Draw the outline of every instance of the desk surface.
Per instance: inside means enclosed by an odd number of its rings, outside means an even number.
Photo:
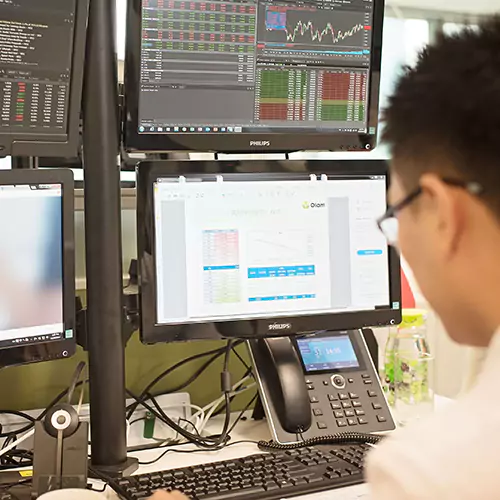
[[[239,458],[260,452],[256,444],[248,443],[243,443],[229,446],[219,451],[213,452],[202,451],[195,453],[182,453],[171,451],[153,465],[139,467],[138,474],[147,473],[214,462]],[[247,420],[240,422],[232,432],[232,442],[248,440],[250,441],[269,440],[271,437],[266,420],[256,421],[251,419],[251,412],[247,412]],[[369,496],[367,485],[360,485],[354,487],[344,488],[306,496],[294,497],[303,500],[368,500]],[[152,450],[139,452],[130,455],[137,457],[140,462],[147,462],[155,459],[168,448],[160,450]],[[219,433],[223,424],[223,415],[211,420],[206,430],[213,435]],[[439,411],[449,405],[452,401],[447,398],[436,396],[435,403],[435,410]],[[185,451],[197,449],[192,445],[187,445],[180,448]],[[108,488],[107,497],[114,500],[117,498]],[[232,418],[236,418],[236,413]]]
[[[260,452],[256,444],[248,443],[243,443],[229,446],[219,451],[213,452],[202,451],[194,453],[182,453],[171,451],[153,465],[141,466],[137,473],[149,473],[164,470],[239,458]],[[247,440],[254,441],[267,440],[271,438],[266,421],[254,421],[250,419],[240,422],[232,433],[232,442]],[[368,491],[366,485],[361,485],[300,497],[295,497],[304,500],[368,500]],[[134,453],[130,455],[136,457],[141,462],[147,462],[155,459],[168,448],[158,450],[151,450]],[[207,427],[207,431],[214,434],[219,433],[223,422],[223,416],[214,419]],[[175,449],[186,451],[196,449],[193,445],[188,445]],[[117,498],[112,492],[108,492],[108,498],[113,500]]]

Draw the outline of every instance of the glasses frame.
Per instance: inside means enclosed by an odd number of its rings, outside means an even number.
[[[382,233],[387,236],[383,228],[383,223],[389,219],[397,218],[398,213],[416,200],[423,192],[423,188],[419,185],[415,190],[411,191],[403,200],[389,207],[383,216],[377,219],[377,225]],[[482,194],[484,190],[482,186],[478,183],[473,181],[471,182],[449,178],[442,178],[441,181],[447,185],[459,188],[464,189],[473,196],[478,196]]]

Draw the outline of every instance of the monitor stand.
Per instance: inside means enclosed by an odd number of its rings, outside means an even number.
[[[38,168],[39,162],[38,156],[36,157],[12,156],[12,169],[34,169]]]

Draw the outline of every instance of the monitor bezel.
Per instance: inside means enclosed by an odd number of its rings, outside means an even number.
[[[73,157],[78,156],[78,150],[80,146],[80,125],[84,72],[88,17],[90,0],[76,0],[72,67],[70,81],[70,94],[67,115],[67,129],[65,133],[54,134],[50,133],[45,134],[24,132],[14,133],[0,133],[0,156],[63,157]]]
[[[315,315],[288,317],[283,316],[233,321],[229,320],[206,323],[189,323],[165,325],[157,323],[156,290],[156,265],[154,223],[153,196],[154,182],[161,177],[179,177],[179,176],[214,179],[215,175],[220,174],[227,180],[249,181],[262,179],[293,180],[309,178],[311,172],[293,173],[274,172],[270,173],[226,173],[232,162],[205,162],[174,161],[152,162],[147,161],[139,164],[137,170],[137,229],[141,322],[140,335],[143,343],[150,344],[161,342],[223,338],[251,338],[281,336],[292,336],[324,330],[337,331],[399,324],[401,320],[401,292],[400,259],[397,251],[389,246],[390,304],[398,303],[400,308],[339,313],[326,315]],[[319,161],[315,163],[315,173],[325,173],[329,175],[346,175],[359,176],[386,175],[389,184],[389,172],[385,161],[345,162]],[[290,324],[290,328],[275,331],[271,327],[276,321],[280,324]]]
[[[131,152],[141,151],[148,152],[181,151],[204,151],[229,153],[288,152],[304,150],[357,151],[371,151],[376,147],[379,116],[379,102],[384,11],[385,0],[374,0],[374,11],[369,94],[368,105],[368,130],[375,130],[375,134],[343,133],[271,133],[261,132],[224,134],[226,133],[152,134],[142,134],[138,132],[140,82],[141,32],[141,10],[142,0],[131,0],[128,5],[127,22],[127,36],[125,66],[125,121],[123,127],[125,148]]]
[[[62,247],[63,265],[63,315],[64,331],[73,331],[73,338],[43,343],[36,343],[13,347],[5,347],[0,349],[0,368],[3,367],[38,362],[70,357],[76,352],[75,309],[75,245],[74,222],[74,181],[72,171],[67,169],[50,169],[46,170],[0,170],[0,186],[11,185],[60,184],[62,188],[62,227],[63,243]]]

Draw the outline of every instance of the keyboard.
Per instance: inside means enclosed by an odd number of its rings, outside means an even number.
[[[363,483],[363,462],[366,451],[370,449],[369,445],[357,445],[319,446],[279,452],[253,455],[243,458],[129,477],[118,481],[119,486],[127,493],[128,498],[135,500],[146,499],[157,490],[162,489],[169,491],[179,490],[191,499],[224,500],[234,499],[243,500],[270,500],[296,496]]]

